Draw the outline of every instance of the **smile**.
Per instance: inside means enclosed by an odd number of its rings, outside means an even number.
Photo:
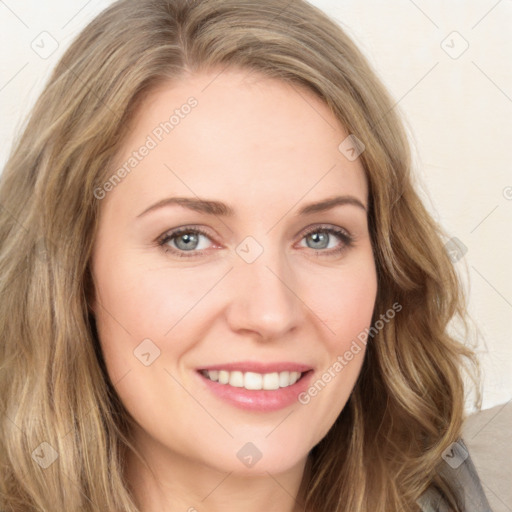
[[[205,388],[223,402],[240,409],[258,412],[268,412],[280,410],[298,403],[298,395],[307,389],[315,373],[311,365],[292,362],[271,362],[242,361],[244,362],[222,363],[201,368],[197,368],[196,373]]]
[[[201,373],[210,380],[224,385],[228,385],[233,387],[244,388],[248,390],[265,390],[270,391],[288,387],[296,383],[302,377],[303,373],[295,371],[287,371],[267,373],[263,374],[254,372],[231,371],[225,370],[202,370]]]

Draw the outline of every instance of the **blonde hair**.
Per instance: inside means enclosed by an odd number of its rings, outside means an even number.
[[[453,488],[438,473],[442,452],[459,438],[464,414],[463,368],[466,362],[476,364],[471,350],[447,334],[447,325],[453,317],[464,318],[465,306],[459,283],[442,243],[442,234],[412,187],[410,149],[392,100],[359,50],[344,32],[321,11],[302,0],[120,0],[94,19],[65,53],[36,104],[2,174],[0,190],[0,337],[0,508],[14,512],[49,511],[138,510],[123,474],[126,450],[134,449],[130,440],[131,419],[120,402],[105,369],[88,300],[93,287],[88,265],[101,207],[93,192],[112,174],[113,163],[139,104],[157,85],[178,80],[186,73],[230,67],[249,70],[307,88],[324,100],[344,127],[366,145],[360,157],[368,179],[370,203],[368,218],[378,275],[378,290],[374,319],[398,302],[403,309],[369,341],[363,368],[349,401],[326,437],[311,451],[308,476],[303,479],[307,512],[418,510],[417,498],[434,485],[458,511]],[[51,454],[58,453],[58,459],[45,469],[37,463],[42,454]]]

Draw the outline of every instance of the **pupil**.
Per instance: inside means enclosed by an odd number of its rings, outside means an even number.
[[[310,235],[313,240],[314,243],[316,244],[321,243],[326,241],[326,234],[324,233],[312,233],[314,234]]]
[[[194,242],[197,242],[196,238],[198,237],[197,236],[193,234],[184,234],[180,236],[179,240],[181,240],[182,244],[182,248],[189,248],[194,245]]]

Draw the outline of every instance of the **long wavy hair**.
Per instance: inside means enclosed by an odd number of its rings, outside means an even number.
[[[82,31],[58,63],[17,140],[0,180],[0,509],[11,512],[44,511],[139,511],[124,474],[127,449],[137,452],[130,439],[132,420],[118,397],[106,372],[89,303],[94,284],[88,267],[101,203],[93,193],[112,175],[114,162],[139,105],[159,84],[176,82],[187,73],[230,68],[257,72],[308,89],[324,100],[344,127],[366,145],[360,157],[369,185],[369,226],[379,278],[374,320],[398,302],[403,308],[368,343],[364,364],[351,397],[329,432],[310,453],[308,477],[303,479],[306,512],[385,512],[420,510],[416,500],[428,489],[437,488],[454,510],[459,510],[452,485],[441,476],[442,453],[459,438],[464,417],[464,372],[477,367],[473,351],[448,333],[451,320],[466,316],[462,288],[443,244],[444,234],[425,208],[412,184],[410,151],[407,136],[393,102],[362,53],[339,26],[318,9],[302,0],[119,0],[99,15]]]

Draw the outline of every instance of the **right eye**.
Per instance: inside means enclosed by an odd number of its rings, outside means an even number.
[[[191,257],[203,255],[206,248],[208,247],[198,247],[201,243],[201,238],[211,240],[210,236],[202,229],[195,227],[181,227],[167,232],[159,239],[158,244],[163,248],[165,252],[170,252],[180,257]]]

